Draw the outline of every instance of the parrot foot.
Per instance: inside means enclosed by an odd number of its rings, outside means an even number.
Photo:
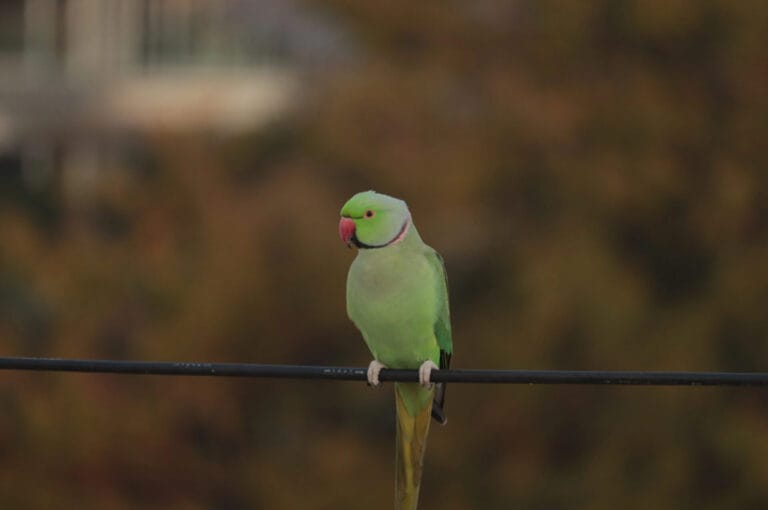
[[[380,384],[379,377],[380,369],[387,368],[385,365],[374,359],[369,364],[367,372],[367,376],[368,384],[374,387],[378,387]]]
[[[431,372],[433,370],[439,370],[439,368],[432,360],[427,360],[421,364],[418,370],[419,376],[419,384],[428,389],[434,384],[430,382]]]

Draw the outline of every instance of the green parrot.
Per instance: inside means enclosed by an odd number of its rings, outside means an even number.
[[[397,426],[395,491],[395,508],[399,510],[416,510],[430,416],[443,425],[447,420],[444,413],[445,384],[430,384],[431,370],[448,368],[452,353],[452,339],[449,315],[448,291],[443,260],[437,252],[422,241],[404,201],[371,190],[353,195],[342,208],[339,232],[343,243],[359,248],[349,270],[347,282],[347,311],[350,318],[360,331],[374,359],[368,367],[367,378],[370,385],[379,386],[379,373],[382,368],[418,369],[420,383],[395,383]]]

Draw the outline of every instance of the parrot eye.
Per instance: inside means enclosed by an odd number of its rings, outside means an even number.
[[[375,214],[376,213],[372,210],[366,210],[364,214],[365,218],[372,218]]]

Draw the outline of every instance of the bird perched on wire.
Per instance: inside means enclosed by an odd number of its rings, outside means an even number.
[[[347,282],[347,313],[360,331],[373,357],[368,369],[367,378],[370,385],[379,386],[379,374],[382,368],[418,369],[420,383],[395,383],[395,395],[397,420],[395,509],[412,510],[417,507],[423,460],[431,416],[441,424],[445,424],[445,385],[430,383],[431,370],[449,368],[452,351],[452,344],[447,283],[443,260],[437,252],[421,240],[405,201],[371,191],[356,194],[348,200],[341,210],[339,233],[344,244],[358,248],[358,254],[350,266]]]

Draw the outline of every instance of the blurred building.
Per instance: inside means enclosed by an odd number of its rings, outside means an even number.
[[[223,134],[256,128],[285,112],[295,94],[295,80],[285,52],[286,25],[298,19],[277,2],[247,2],[200,0],[3,0],[0,4],[0,171],[16,170],[30,186],[44,181],[55,172],[67,183],[86,183],[104,169],[122,165],[121,153],[126,143],[149,133],[200,130]]]

